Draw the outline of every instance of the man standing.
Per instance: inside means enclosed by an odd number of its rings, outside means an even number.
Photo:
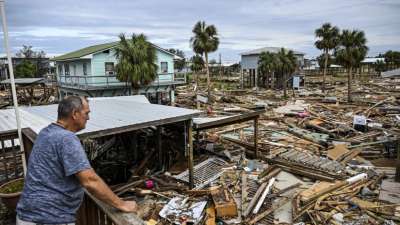
[[[31,153],[28,164],[28,168],[23,191],[19,202],[17,206],[17,225],[56,224],[74,224],[76,219],[76,213],[81,203],[84,194],[83,187],[97,198],[118,209],[125,212],[134,212],[138,209],[135,201],[124,201],[117,197],[91,167],[84,150],[78,138],[75,133],[85,128],[89,115],[90,109],[87,101],[83,98],[75,96],[68,96],[59,103],[58,110],[58,118],[56,123],[53,123],[41,130],[36,140]]]

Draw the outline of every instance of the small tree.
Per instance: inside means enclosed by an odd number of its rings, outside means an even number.
[[[15,70],[15,74],[16,78],[31,78],[35,76],[37,69],[36,65],[31,62],[32,61],[26,60],[24,59],[20,64],[16,65]]]
[[[386,64],[388,67],[388,69],[394,69],[400,66],[400,52],[396,51],[388,50],[384,55],[385,60]]]
[[[339,43],[339,29],[335,26],[332,27],[330,23],[326,23],[322,25],[322,27],[315,30],[315,36],[320,39],[315,42],[315,45],[318,49],[323,50],[324,54],[324,60],[323,81],[322,90],[323,94],[325,92],[326,72],[328,64],[329,54],[330,51],[336,48]]]
[[[283,85],[284,95],[285,99],[287,96],[287,83],[290,78],[291,80],[291,75],[295,72],[297,65],[297,61],[295,56],[292,50],[287,51],[283,48],[281,48],[281,50],[277,53],[277,57],[279,61],[278,65],[278,69],[280,66],[283,81]]]
[[[115,54],[118,61],[116,66],[117,78],[121,81],[127,82],[131,83],[131,87],[135,92],[135,94],[138,94],[138,91],[141,85],[147,85],[155,80],[157,75],[157,71],[158,67],[156,63],[157,57],[155,48],[148,42],[146,36],[143,34],[135,35],[137,34],[132,34],[131,38],[127,39],[123,33],[119,35],[120,40],[119,44],[115,49]]]
[[[191,72],[192,70],[195,74],[196,72],[196,84],[198,87],[198,79],[199,75],[198,73],[204,69],[204,62],[203,58],[199,55],[194,55],[191,59]]]
[[[174,62],[174,69],[178,69],[176,70],[180,71],[185,67],[186,63],[185,55],[183,51],[178,49],[176,49],[170,48],[172,49],[168,49],[168,51],[180,57],[182,59],[175,59]]]
[[[339,64],[347,68],[348,72],[348,102],[352,101],[351,93],[352,75],[352,71],[355,67],[359,66],[361,62],[365,57],[368,51],[368,47],[366,45],[367,40],[363,31],[353,30],[344,30],[340,36],[340,44],[336,52],[336,59]]]
[[[377,60],[375,64],[374,62],[374,67],[375,71],[379,73],[379,76],[381,76],[381,72],[385,71],[386,65],[384,61],[382,60]]]
[[[32,77],[38,77],[47,73],[48,71],[48,60],[44,59],[46,58],[46,53],[43,51],[34,51],[32,46],[23,45],[22,49],[19,50],[16,54],[16,56],[20,58],[24,58],[23,62],[21,62],[25,64],[23,65],[22,65],[18,68],[24,68],[29,70],[28,68],[33,69],[32,65],[27,65],[29,64],[25,61],[30,61],[30,64],[34,64],[35,71],[33,73]]]
[[[263,79],[263,85],[265,85],[267,79],[268,83],[268,87],[270,78],[273,74],[275,71],[277,67],[279,62],[278,61],[276,54],[268,52],[262,52],[259,57],[258,65],[259,71]]]

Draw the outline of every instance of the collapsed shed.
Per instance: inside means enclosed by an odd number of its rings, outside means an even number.
[[[119,183],[128,182],[130,177],[148,173],[145,162],[150,163],[155,171],[165,172],[172,164],[171,158],[175,159],[179,156],[183,156],[188,160],[189,182],[193,182],[193,159],[192,130],[192,118],[198,115],[200,111],[174,107],[152,104],[143,96],[123,96],[125,97],[101,98],[88,99],[91,111],[90,118],[85,129],[76,134],[81,140],[94,169],[111,185]],[[57,119],[57,105],[48,105],[46,106],[21,107],[22,127],[30,129],[32,144],[35,137],[43,128]],[[98,217],[90,215],[88,207],[100,207],[101,209],[97,212],[106,211],[105,215],[114,215],[113,221],[124,221],[140,221],[134,216],[124,217],[114,216],[118,213],[109,208],[87,193],[79,215],[78,221],[86,221],[82,224],[90,224],[89,220]],[[6,110],[0,110],[0,135],[16,129],[15,116],[11,108]],[[13,136],[10,140],[2,140],[0,148],[3,152],[10,147],[19,151],[17,136]],[[29,155],[32,146],[28,147],[24,142],[26,154]],[[175,145],[167,140],[172,139]],[[159,160],[150,160],[155,157]],[[22,170],[18,170],[21,176]],[[171,148],[174,152],[170,153]]]

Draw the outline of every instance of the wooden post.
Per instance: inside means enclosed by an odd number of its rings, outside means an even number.
[[[258,115],[254,120],[254,148],[255,150],[254,155],[255,153],[255,158],[258,158],[258,117],[259,119]]]
[[[164,167],[163,153],[162,148],[161,130],[162,128],[159,126],[157,126],[156,135],[156,139],[157,143],[156,143],[158,154],[159,165],[159,169],[162,170]]]
[[[398,182],[400,182],[400,142],[398,139],[396,142],[397,156],[396,171],[395,181]]]
[[[244,80],[244,72],[242,68],[241,67],[240,81],[240,87],[242,90],[244,86],[244,82],[243,84]]]
[[[194,187],[194,175],[193,156],[193,148],[192,129],[192,120],[187,120],[185,123],[185,125],[187,129],[185,129],[187,133],[187,147],[186,145],[187,151],[188,162],[189,178],[189,185],[190,189],[193,189]]]

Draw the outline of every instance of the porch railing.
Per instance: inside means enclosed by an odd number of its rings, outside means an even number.
[[[91,76],[61,75],[57,75],[57,81],[60,87],[69,87],[83,89],[104,88],[108,88],[123,87],[127,84],[118,80],[116,75]],[[165,74],[159,74],[155,81],[152,83],[159,85],[164,83],[179,82],[186,83],[186,74],[179,74],[167,73]]]
[[[144,221],[140,219],[132,213],[123,213],[116,210],[96,199],[87,192],[86,192],[81,206],[78,212],[77,218],[76,225],[145,225]]]
[[[58,84],[61,86],[65,86],[78,88],[83,89],[103,87],[109,88],[112,87],[125,86],[125,82],[120,82],[115,75],[93,76],[76,76],[62,75],[58,75],[57,78]]]

